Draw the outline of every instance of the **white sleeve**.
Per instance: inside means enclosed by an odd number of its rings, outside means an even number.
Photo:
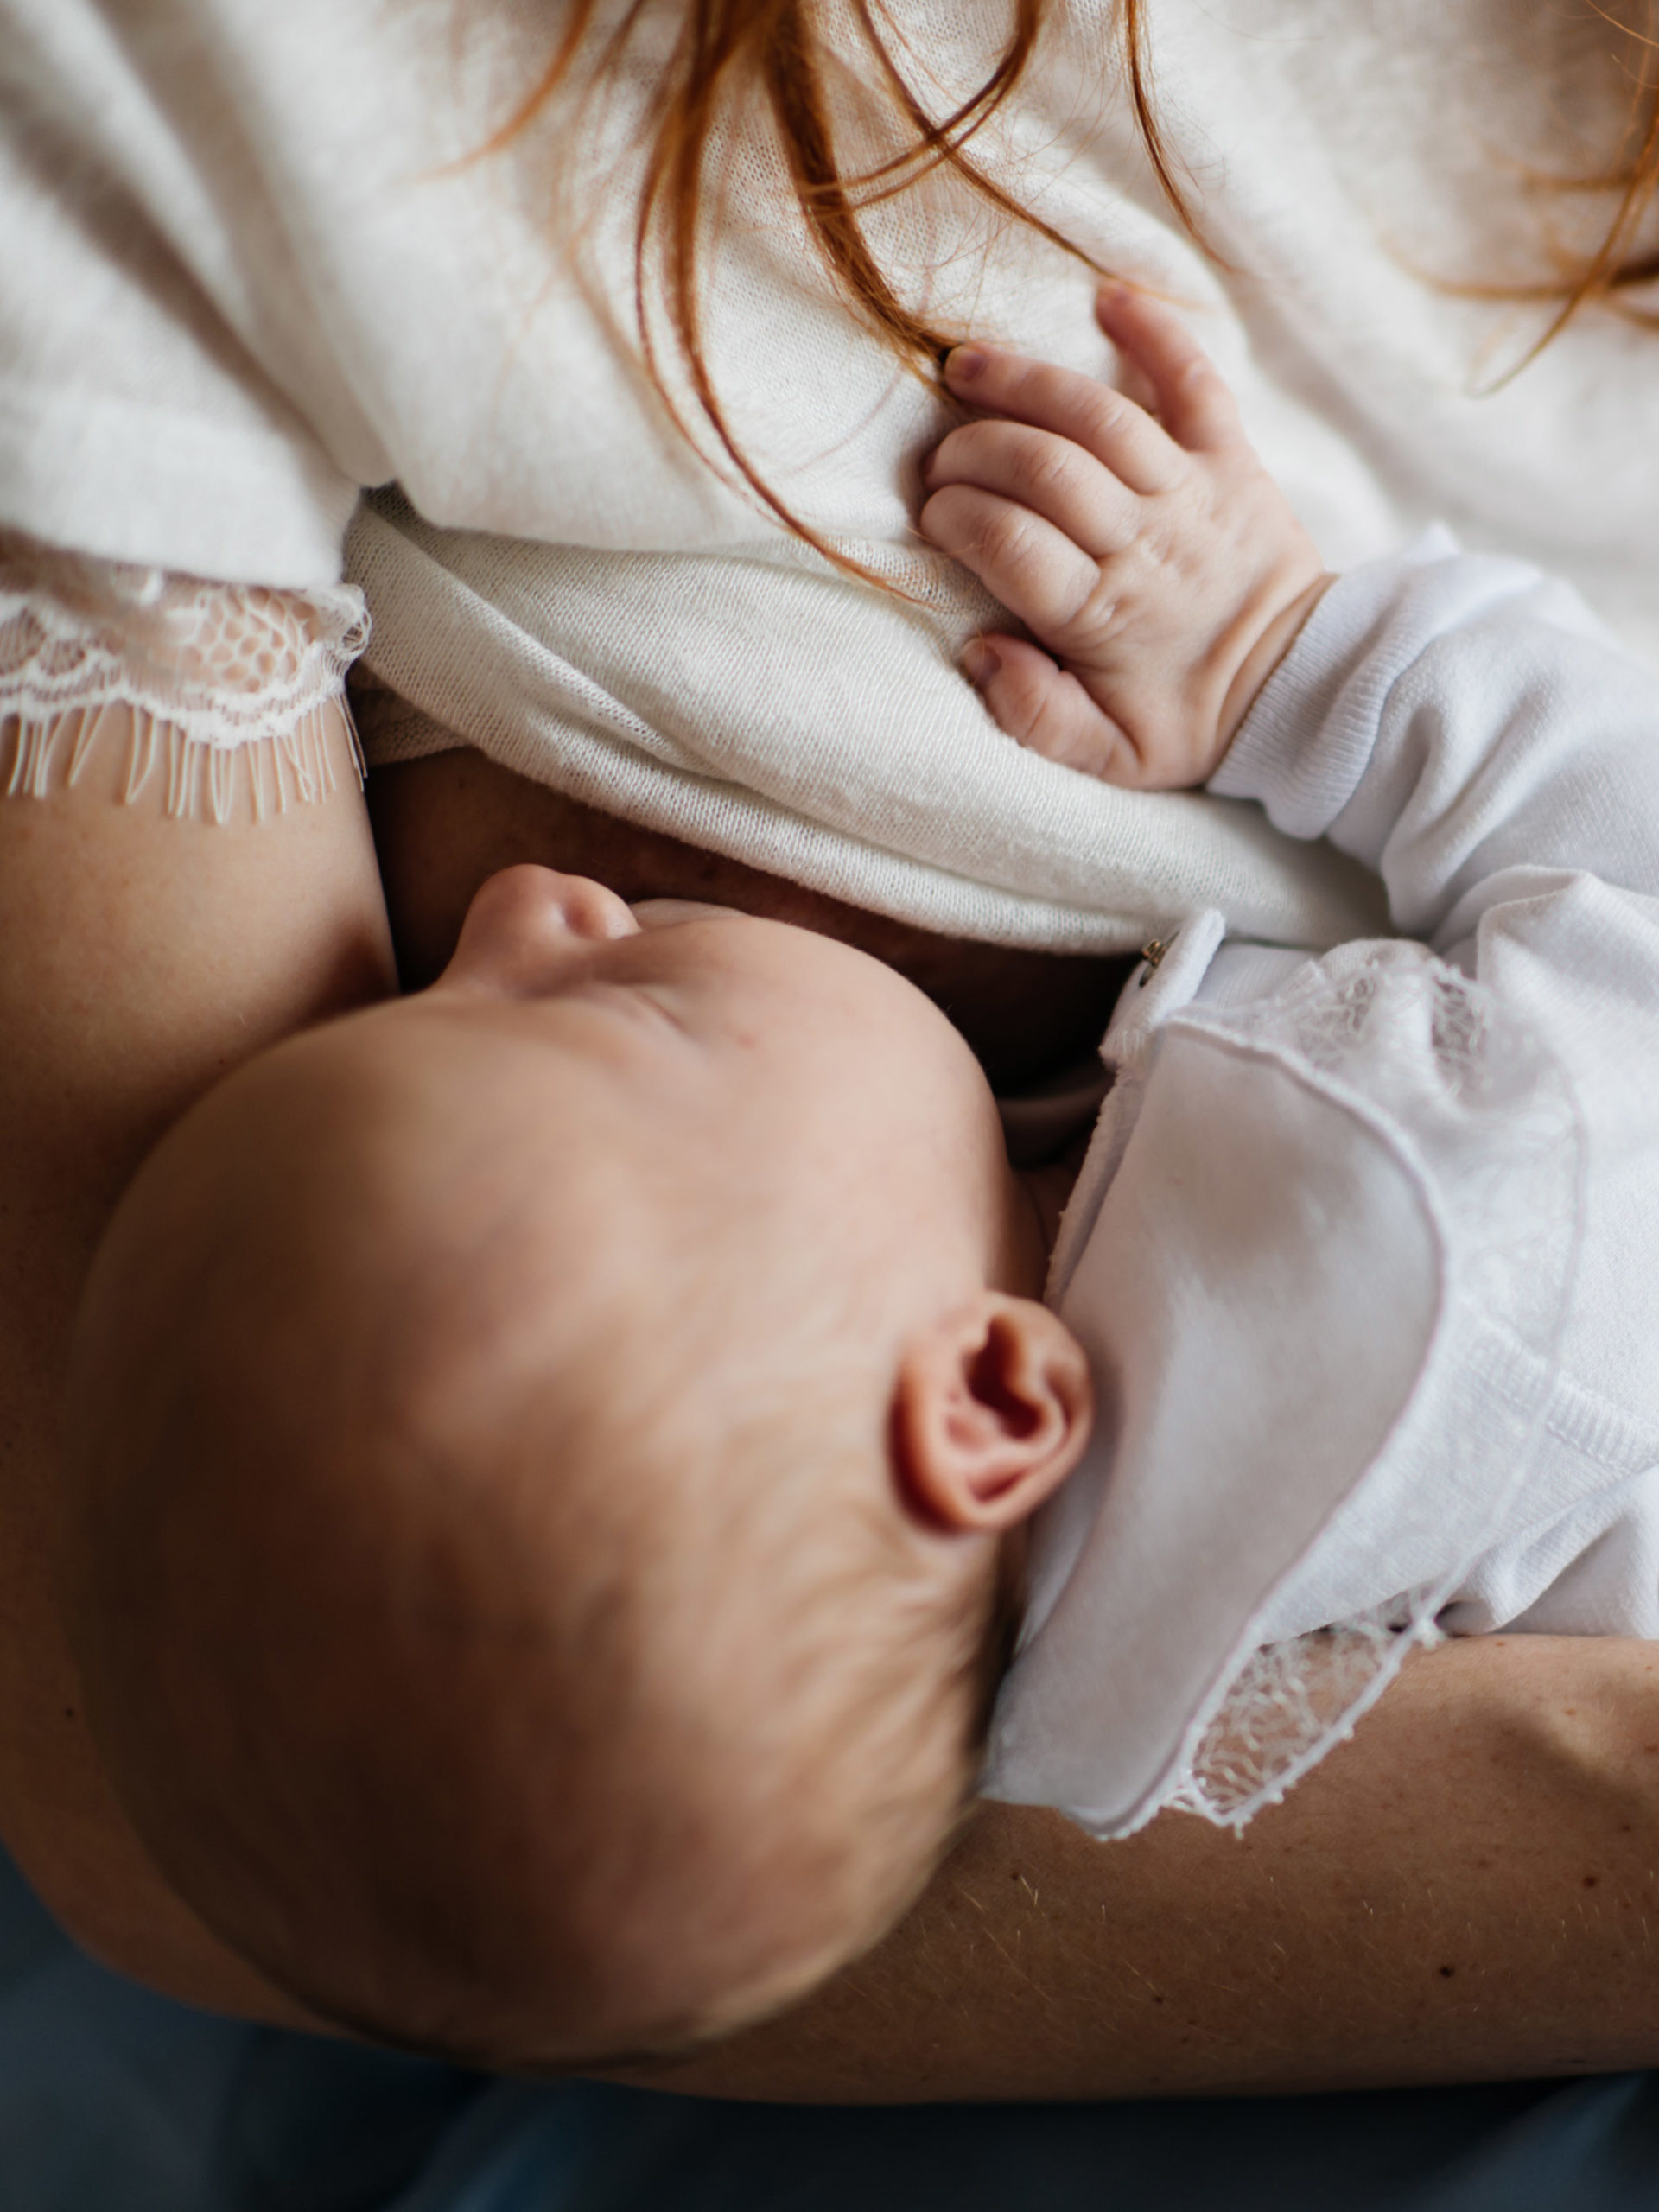
[[[1617,890],[1659,894],[1659,676],[1618,645],[1568,587],[1516,560],[1458,554],[1446,533],[1437,531],[1407,557],[1360,568],[1334,583],[1261,696],[1210,788],[1218,795],[1260,800],[1275,826],[1296,837],[1325,837],[1382,876],[1394,928],[1472,970],[1474,934],[1483,916],[1502,903],[1548,892],[1565,871],[1594,876]]]

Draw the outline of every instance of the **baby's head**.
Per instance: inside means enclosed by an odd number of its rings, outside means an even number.
[[[1090,1408],[1082,1353],[1037,1302],[1042,1255],[979,1070],[948,1023],[907,983],[845,945],[718,910],[626,906],[591,882],[519,868],[480,893],[453,964],[432,991],[298,1039],[244,1069],[179,1125],[137,1179],[100,1255],[80,1332],[79,1513],[68,1584],[92,1718],[118,1785],[162,1866],[209,1923],[316,2012],[381,2036],[493,2063],[552,2065],[684,2045],[773,2009],[876,1939],[926,1879],[970,1788],[1019,1528],[1082,1450]]]

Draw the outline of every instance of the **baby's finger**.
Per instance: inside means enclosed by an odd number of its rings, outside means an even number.
[[[1135,783],[1139,778],[1139,760],[1120,729],[1089,695],[1077,678],[1027,641],[995,634],[974,639],[963,652],[963,666],[1000,727],[1020,744],[1065,766],[1109,781]]]
[[[1169,488],[1185,471],[1182,450],[1148,415],[1122,394],[1093,378],[994,346],[971,345],[955,348],[945,359],[944,373],[952,392],[972,407],[1047,431],[1080,445],[1133,491],[1147,495]]]
[[[1165,303],[1125,285],[1104,289],[1096,300],[1096,316],[1110,341],[1140,369],[1154,393],[1160,423],[1179,447],[1190,451],[1213,451],[1241,442],[1243,434],[1231,391],[1178,315]]]
[[[1064,532],[1018,503],[968,485],[952,485],[931,496],[922,509],[918,524],[924,537],[969,569],[1013,614],[1041,638],[1061,632],[1081,610],[1100,582],[1100,569]]]
[[[1130,354],[1119,348],[1113,378],[1114,386],[1129,401],[1139,407],[1154,421],[1159,420],[1159,396],[1149,378]]]
[[[988,418],[963,425],[948,435],[929,460],[924,474],[927,490],[936,493],[951,485],[968,484],[1008,499],[1051,523],[1094,560],[1125,550],[1141,527],[1141,502],[1109,470],[1074,442],[1005,419]]]

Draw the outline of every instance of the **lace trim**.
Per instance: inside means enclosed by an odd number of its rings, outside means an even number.
[[[44,796],[62,761],[73,785],[117,707],[132,713],[124,797],[135,800],[157,774],[165,779],[168,811],[184,816],[204,804],[217,821],[228,821],[245,783],[255,817],[321,796],[336,784],[326,737],[325,710],[344,702],[345,672],[366,644],[369,623],[361,592],[346,585],[304,593],[222,582],[93,558],[0,530],[0,723],[16,725],[11,760],[0,763],[5,794]]]
[[[1444,1640],[1436,1619],[1502,1522],[1541,1433],[1576,1273],[1582,1222],[1583,1127],[1570,1083],[1558,1063],[1483,988],[1412,944],[1367,943],[1338,949],[1258,1011],[1217,1017],[1190,1010],[1178,1019],[1248,1030],[1383,1112],[1414,1152],[1446,1234],[1458,1294],[1434,1381],[1415,1411],[1415,1439],[1395,1437],[1404,1471],[1402,1515],[1433,1528],[1461,1501],[1480,1528],[1442,1577],[1326,1628],[1249,1653],[1201,1720],[1166,1804],[1227,1827],[1240,1827],[1346,1739],[1412,1652]],[[1525,1355],[1509,1394],[1485,1393],[1476,1421],[1458,1393],[1465,1366],[1460,1314],[1474,1327],[1497,1326]]]
[[[313,804],[340,787],[322,708],[302,718],[289,729],[248,740],[234,747],[215,746],[190,738],[178,728],[136,709],[131,709],[123,801],[131,804],[156,778],[164,790],[164,810],[175,819],[207,816],[221,826],[233,819],[244,788],[253,820],[286,811],[290,802]],[[0,796],[45,798],[59,765],[67,760],[66,784],[73,788],[110,722],[113,705],[73,712],[49,723],[16,721],[9,771],[2,747],[8,714],[0,695]],[[365,772],[349,715],[344,722],[359,785]]]
[[[1406,1620],[1392,1607],[1330,1629],[1263,1647],[1251,1655],[1230,1685],[1185,1771],[1166,1802],[1169,1808],[1198,1815],[1217,1826],[1241,1828],[1262,1809],[1281,1802],[1291,1787],[1339,1744],[1351,1738],[1359,1720],[1388,1688],[1411,1652],[1446,1641],[1422,1593],[1415,1593]]]

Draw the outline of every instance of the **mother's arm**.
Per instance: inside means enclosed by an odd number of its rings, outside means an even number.
[[[664,2088],[731,2096],[844,2101],[1090,2097],[1335,2088],[1570,2074],[1659,2063],[1659,1644],[1512,1637],[1452,1643],[1414,1661],[1347,1745],[1237,1839],[1188,1816],[1167,1814],[1134,1840],[1099,1846],[1054,1814],[988,1806],[919,1905],[879,1950],[792,2014],[696,2060],[632,2076]]]
[[[79,1684],[53,1601],[54,1557],[59,1541],[58,1427],[67,1342],[86,1264],[114,1203],[149,1144],[187,1105],[237,1062],[290,1030],[391,988],[391,951],[374,855],[339,708],[327,730],[338,788],[321,801],[222,825],[168,817],[161,775],[131,804],[123,798],[127,747],[111,715],[72,790],[60,773],[48,796],[0,798],[0,1834],[48,1904],[92,1951],[136,1975],[195,2001],[275,2018],[294,2010],[216,1942],[160,1879],[110,1791],[84,1724]],[[15,734],[0,741],[0,767],[10,766]]]

